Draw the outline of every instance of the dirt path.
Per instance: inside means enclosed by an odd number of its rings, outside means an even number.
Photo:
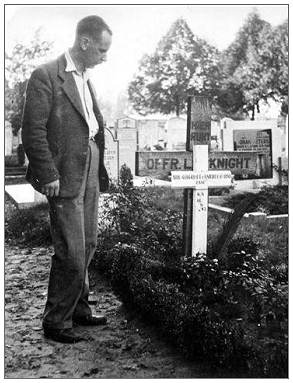
[[[6,284],[5,295],[6,311],[5,318],[6,322],[5,331],[5,378],[138,378],[203,378],[214,377],[209,367],[185,361],[178,353],[163,341],[159,339],[154,329],[141,323],[136,319],[130,318],[120,302],[111,291],[107,282],[97,275],[92,280],[92,286],[99,303],[93,306],[94,311],[105,313],[108,317],[108,325],[96,328],[78,327],[78,332],[86,336],[88,340],[74,345],[67,345],[48,340],[43,337],[41,325],[41,319],[46,297],[46,291],[50,259],[52,248],[40,248],[25,249],[14,246],[7,246],[5,253],[5,264]]]

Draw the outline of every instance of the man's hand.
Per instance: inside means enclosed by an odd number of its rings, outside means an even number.
[[[54,181],[44,185],[41,190],[41,192],[45,195],[49,197],[53,197],[56,196],[56,198],[59,194],[60,183],[59,180],[55,180],[57,181]]]

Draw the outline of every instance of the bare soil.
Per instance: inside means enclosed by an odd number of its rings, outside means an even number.
[[[7,245],[5,253],[5,309],[5,378],[142,378],[204,378],[221,377],[222,372],[216,376],[216,372],[211,370],[210,366],[184,360],[182,356],[165,340],[160,337],[155,328],[145,324],[124,309],[122,304],[113,293],[107,281],[95,272],[91,274],[91,287],[97,300],[92,312],[106,314],[108,318],[108,324],[100,327],[76,327],[77,332],[86,336],[87,340],[73,345],[58,343],[44,338],[41,326],[42,313],[46,299],[46,293],[50,264],[50,258],[53,252],[52,248],[43,247],[25,248],[13,245]]]

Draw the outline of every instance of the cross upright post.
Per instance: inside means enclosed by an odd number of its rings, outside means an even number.
[[[188,98],[187,111],[187,126],[186,149],[188,151],[193,151],[195,145],[207,145],[207,154],[211,138],[211,107],[208,98],[203,96],[191,96]],[[184,256],[189,256],[193,253],[193,249],[192,241],[195,222],[193,222],[195,193],[192,189],[186,189],[184,192],[184,217],[183,230],[184,252]],[[193,170],[197,169],[195,163],[196,159],[193,155]],[[208,167],[208,159],[206,163]],[[199,164],[199,158],[197,162]]]
[[[207,248],[207,235],[208,201],[208,188],[206,187],[205,189],[201,189],[193,190],[193,199],[192,240],[192,253],[193,257],[197,253],[205,253]],[[208,171],[208,145],[193,145],[193,171],[199,173]]]

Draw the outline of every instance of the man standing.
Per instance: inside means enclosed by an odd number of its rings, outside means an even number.
[[[57,59],[39,67],[33,72],[28,83],[23,118],[22,135],[23,145],[29,161],[26,178],[36,189],[46,195],[49,203],[50,211],[51,232],[54,248],[54,255],[52,259],[47,300],[43,320],[44,333],[46,337],[64,343],[74,343],[83,339],[74,332],[73,323],[81,325],[97,325],[106,323],[106,317],[92,315],[88,302],[89,287],[88,282],[88,266],[95,252],[97,238],[97,216],[99,192],[107,190],[109,181],[104,164],[104,128],[103,119],[98,107],[93,87],[89,79],[87,70],[105,61],[108,50],[111,44],[112,32],[103,19],[97,16],[89,16],[78,22],[74,46]]]

